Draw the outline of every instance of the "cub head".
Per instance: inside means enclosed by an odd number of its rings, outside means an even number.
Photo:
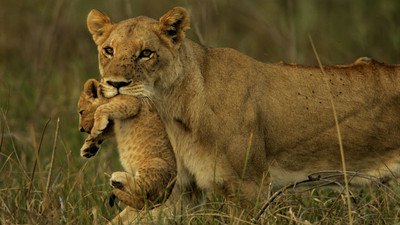
[[[94,114],[98,106],[104,104],[106,100],[101,95],[100,89],[100,85],[98,81],[94,79],[90,79],[84,84],[84,89],[80,97],[78,102],[79,124],[79,131],[89,133],[93,127],[94,121]]]
[[[154,88],[157,84],[166,86],[174,81],[177,77],[179,73],[179,49],[185,38],[185,31],[189,28],[190,20],[188,12],[182,8],[178,7],[172,9],[159,19],[158,21],[147,17],[138,17],[122,21],[118,23],[113,24],[108,16],[96,10],[92,10],[89,14],[87,20],[88,31],[91,33],[98,48],[98,56],[100,72],[102,77],[101,85],[104,97],[109,98],[119,94],[123,94],[137,96],[150,96],[154,94]]]

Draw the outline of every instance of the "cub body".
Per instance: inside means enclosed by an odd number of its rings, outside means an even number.
[[[99,144],[107,138],[115,136],[117,141],[121,163],[126,172],[114,172],[110,180],[111,185],[115,188],[113,192],[120,200],[132,207],[140,209],[144,207],[145,202],[145,198],[154,204],[169,196],[176,176],[176,164],[175,157],[162,123],[152,103],[147,99],[141,99],[131,96],[116,96],[115,98],[107,99],[102,96],[98,82],[93,79],[89,79],[86,83],[78,104],[78,109],[80,116],[80,129],[87,132],[91,131],[81,150],[81,155],[88,158],[94,156],[99,148]],[[114,125],[108,122],[113,121]]]

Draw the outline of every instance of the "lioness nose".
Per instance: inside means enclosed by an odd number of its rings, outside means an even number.
[[[121,87],[127,86],[128,85],[132,82],[131,81],[129,82],[121,82],[107,81],[108,84],[118,89]]]

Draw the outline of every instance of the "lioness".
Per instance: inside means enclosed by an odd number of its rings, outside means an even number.
[[[117,140],[121,163],[126,172],[117,171],[113,173],[110,179],[110,184],[114,187],[113,194],[123,202],[132,207],[142,209],[145,205],[147,199],[149,203],[156,204],[167,198],[171,192],[176,174],[176,160],[162,123],[152,103],[145,99],[139,99],[135,97],[123,95],[108,99],[103,97],[101,92],[99,83],[94,79],[89,79],[85,84],[78,103],[79,121],[80,130],[90,133],[81,150],[81,156],[88,158],[94,156],[104,140],[115,135]]]
[[[327,87],[319,68],[285,64],[270,64],[262,63],[232,49],[224,48],[208,48],[185,38],[185,31],[189,29],[190,20],[187,10],[178,7],[169,11],[158,20],[141,16],[113,24],[107,15],[93,9],[88,16],[88,28],[98,48],[98,59],[102,79],[101,83],[104,96],[108,98],[120,95],[145,96],[153,101],[164,124],[177,158],[178,178],[174,190],[184,192],[194,187],[206,191],[216,191],[233,200],[240,190],[240,199],[243,206],[252,207],[259,199],[266,200],[270,183],[277,186],[307,179],[308,174],[317,171],[342,169],[338,140],[330,100],[332,95],[338,114],[347,169],[381,177],[390,176],[393,172],[397,172],[400,158],[400,81],[399,66],[373,62],[342,66],[325,66],[331,93]],[[351,179],[351,183],[363,183],[363,179]]]

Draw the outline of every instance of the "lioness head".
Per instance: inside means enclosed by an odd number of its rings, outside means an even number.
[[[175,79],[174,74],[178,74],[176,66],[171,63],[176,55],[181,43],[185,37],[185,32],[189,27],[190,20],[188,12],[184,9],[179,7],[171,10],[161,17],[159,21],[146,17],[139,17],[125,20],[115,24],[111,22],[110,18],[106,15],[96,10],[92,10],[88,16],[87,23],[89,31],[93,36],[93,39],[98,47],[98,56],[100,72],[102,77],[102,91],[105,97],[109,98],[119,94],[124,94],[136,96],[150,96],[155,85],[161,80],[163,85],[168,83],[167,79],[172,82]]]
[[[89,133],[93,127],[94,121],[94,114],[98,106],[104,104],[105,99],[99,97],[101,96],[100,89],[100,85],[98,81],[94,79],[90,79],[84,84],[84,89],[80,97],[78,102],[79,124],[79,129],[81,132],[85,132]]]

